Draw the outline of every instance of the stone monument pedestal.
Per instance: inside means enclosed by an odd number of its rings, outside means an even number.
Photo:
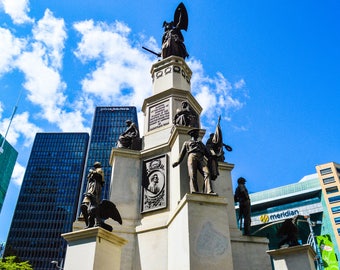
[[[228,200],[224,197],[215,196],[204,194],[186,194],[173,214],[169,223],[169,256],[168,269],[193,269],[197,270],[216,269],[233,269],[232,251],[231,246],[227,210]]]
[[[156,225],[156,220],[147,223],[142,221],[142,225],[137,227],[137,231],[142,260],[141,265],[141,269],[155,270],[162,269],[202,270],[211,269],[233,269],[232,251],[231,246],[227,210],[227,199],[224,197],[201,194],[186,194],[183,199],[179,202],[177,208],[170,214],[166,224],[162,224]]]
[[[316,270],[314,260],[316,254],[310,245],[300,245],[302,246],[297,246],[266,251],[271,256],[274,265],[274,269],[285,270],[297,270],[295,269],[304,270]]]
[[[121,247],[128,241],[99,227],[96,227],[73,232],[62,234],[62,236],[68,243],[67,251],[65,259],[64,270],[72,270],[76,269],[89,270],[120,270],[121,252]]]

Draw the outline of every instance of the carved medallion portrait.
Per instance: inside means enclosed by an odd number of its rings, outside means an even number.
[[[150,159],[143,161],[143,173],[142,190],[141,211],[142,213],[150,211],[162,209],[167,207],[167,176],[166,172],[167,166],[167,155],[163,155]]]

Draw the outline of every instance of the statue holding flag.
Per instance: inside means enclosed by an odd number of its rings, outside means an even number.
[[[223,143],[222,131],[220,125],[221,116],[219,116],[217,125],[215,131],[215,133],[211,133],[209,138],[206,143],[206,146],[210,153],[210,156],[208,160],[208,167],[210,172],[210,176],[211,180],[215,180],[218,176],[219,175],[218,166],[218,162],[220,161],[224,161],[225,157],[224,156],[223,146],[225,147],[227,151],[232,151],[232,149],[230,146]]]

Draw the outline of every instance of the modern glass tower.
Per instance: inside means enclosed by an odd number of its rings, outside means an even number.
[[[285,220],[297,217],[298,241],[302,244],[313,244],[311,240],[311,228],[312,228],[317,244],[314,248],[319,252],[324,263],[324,269],[339,269],[340,263],[338,259],[339,253],[337,239],[339,235],[336,220],[339,215],[332,216],[332,210],[338,209],[338,214],[340,207],[328,199],[338,195],[338,190],[327,194],[328,188],[333,188],[339,181],[336,174],[340,172],[337,168],[335,163],[328,163],[316,167],[319,174],[312,174],[303,177],[299,182],[263,191],[250,194],[251,206],[251,230],[253,235],[258,236],[267,237],[269,241],[269,249],[275,249],[279,248],[279,242],[285,237],[278,235],[278,230],[282,225]],[[309,219],[311,222],[311,227],[309,225]],[[325,184],[325,186],[320,185],[320,183]]]
[[[14,255],[25,261],[28,260],[32,265],[35,270],[52,269],[51,261],[59,261],[59,263],[64,259],[66,250],[66,241],[59,235],[71,231],[73,222],[76,216],[78,198],[80,190],[89,139],[88,133],[38,133],[35,138],[23,181],[8,237],[5,252],[5,256],[10,255]]]
[[[7,190],[12,174],[18,154],[18,153],[7,141],[3,142],[4,138],[1,134],[0,137],[0,145],[4,144],[3,145],[3,149],[0,153],[0,203],[0,213],[2,208],[2,207],[5,197]]]
[[[119,136],[122,133],[126,130],[126,120],[130,120],[135,123],[138,129],[137,111],[136,107],[124,106],[108,106],[106,107],[96,107],[91,132],[89,147],[83,181],[81,194],[80,195],[80,204],[83,196],[86,190],[87,181],[86,177],[89,170],[93,165],[97,161],[101,162],[104,172],[105,184],[102,193],[102,198],[109,199],[109,194],[111,171],[111,167],[109,163],[112,148],[116,146]]]

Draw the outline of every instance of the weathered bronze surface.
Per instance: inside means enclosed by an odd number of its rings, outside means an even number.
[[[235,191],[234,198],[235,202],[239,202],[239,213],[238,218],[241,225],[240,226],[241,231],[242,229],[242,221],[243,219],[243,223],[244,235],[250,235],[251,219],[251,207],[250,200],[247,188],[245,186],[245,182],[246,182],[245,178],[241,177],[237,180],[238,184],[238,185]]]
[[[89,171],[87,178],[88,181],[87,188],[81,207],[81,211],[85,221],[86,226],[85,228],[97,227],[101,227],[107,230],[112,231],[112,227],[104,222],[106,219],[111,218],[118,222],[118,223],[122,224],[122,220],[120,215],[115,205],[111,202],[107,200],[101,200],[102,188],[105,182],[104,179],[104,173],[101,167],[101,162],[95,162],[93,166]]]
[[[181,104],[181,108],[178,108],[175,115],[173,119],[173,124],[177,126],[183,126],[194,127],[198,128],[198,117],[196,113],[190,107],[188,102],[187,101],[183,101]]]
[[[126,120],[126,125],[127,129],[120,135],[117,143],[117,147],[120,148],[126,148],[134,150],[140,150],[141,148],[141,141],[139,135],[139,131],[135,123],[134,123],[130,120]]]
[[[198,193],[199,191],[198,183],[197,178],[197,172],[200,172],[204,178],[204,183],[202,189],[203,193],[209,194],[216,195],[213,190],[212,186],[208,167],[204,157],[209,158],[210,154],[206,147],[202,142],[198,140],[199,134],[199,129],[194,128],[187,133],[191,136],[191,140],[185,141],[182,147],[178,160],[171,165],[174,167],[178,166],[181,163],[187,153],[188,156],[187,163],[190,182],[190,193]]]
[[[188,25],[188,16],[187,11],[183,3],[180,3],[176,9],[174,16],[174,20],[170,22],[163,21],[164,33],[162,39],[162,52],[161,54],[163,59],[173,55],[181,57],[185,59],[189,55],[184,44],[184,38],[181,32],[181,30],[187,31]]]

